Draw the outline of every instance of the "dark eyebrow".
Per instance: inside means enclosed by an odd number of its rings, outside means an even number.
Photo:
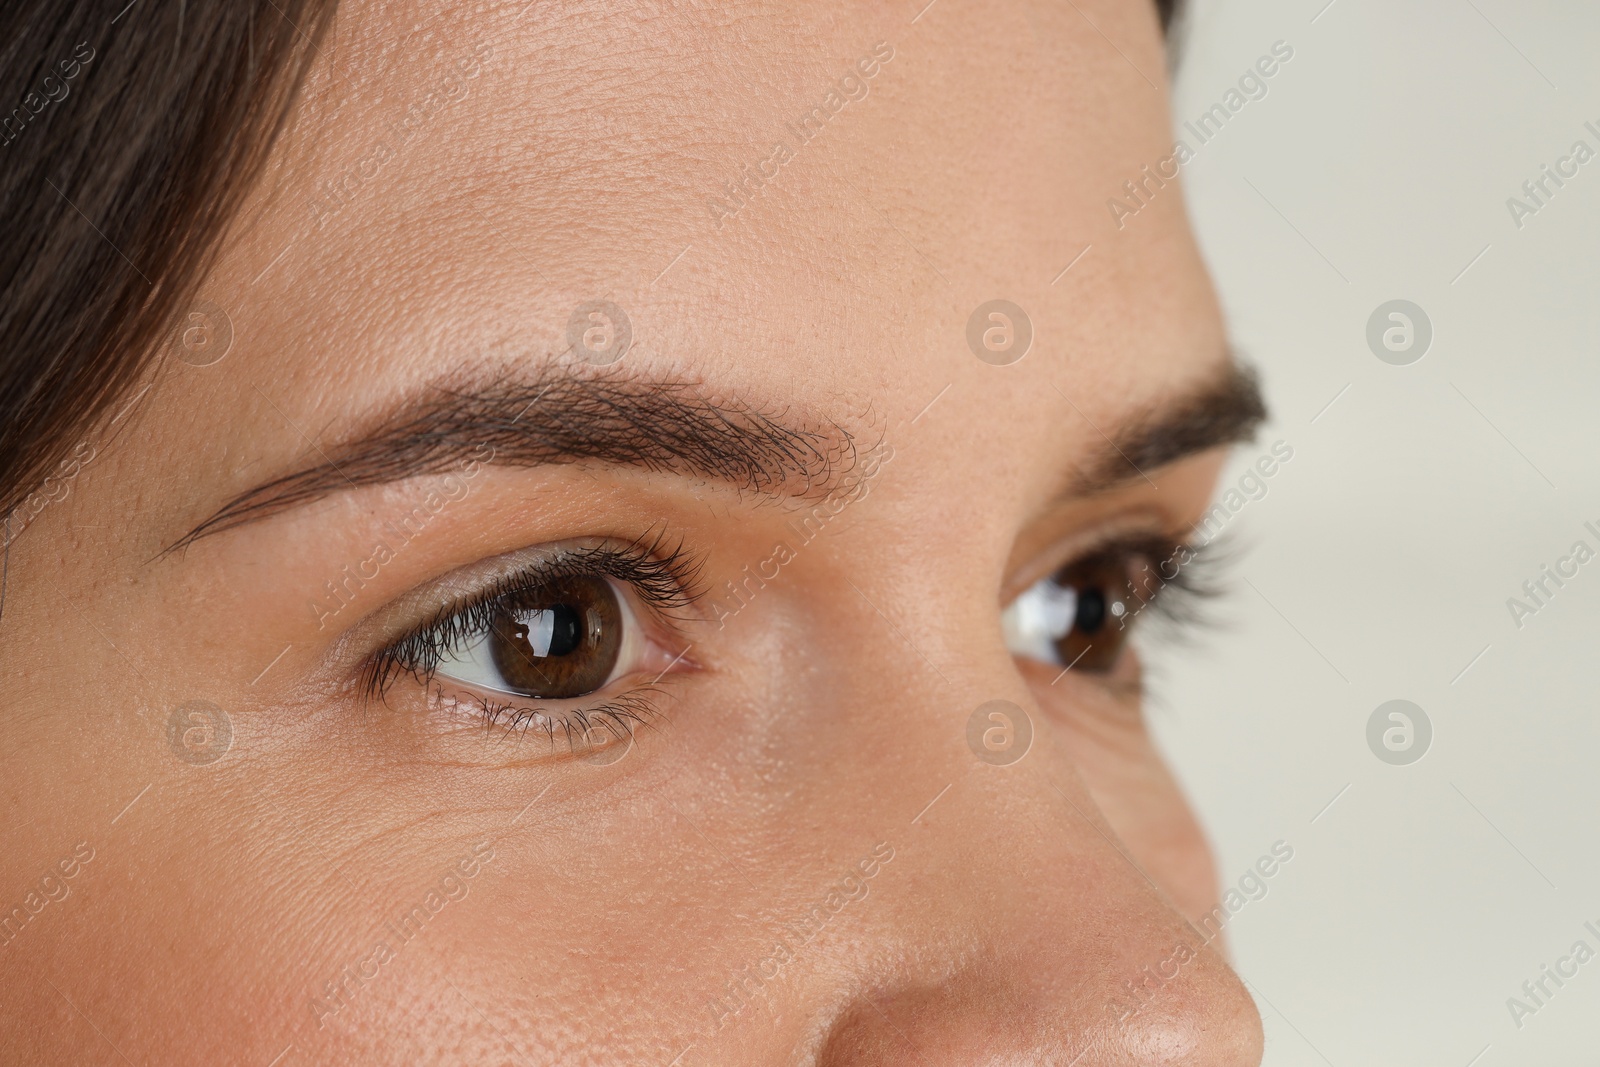
[[[623,377],[590,377],[557,371],[535,379],[502,378],[474,387],[435,385],[398,403],[345,442],[316,450],[323,462],[271,480],[235,496],[162,552],[178,551],[204,537],[248,524],[344,490],[451,471],[491,450],[494,463],[530,467],[592,460],[653,471],[696,475],[769,496],[827,496],[854,470],[858,452],[854,434],[831,420],[791,426],[789,411],[766,411],[740,400],[715,400],[691,382]],[[1267,414],[1254,372],[1232,364],[1196,390],[1123,423],[1081,470],[1070,496],[1092,495],[1148,476],[1146,472],[1198,452],[1248,439]]]
[[[1124,421],[1108,436],[1100,432],[1104,447],[1087,462],[1080,464],[1080,474],[1069,495],[1084,496],[1107,491],[1132,481],[1150,480],[1149,471],[1210,449],[1250,440],[1268,415],[1255,371],[1231,361],[1197,388]],[[1062,394],[1076,410],[1078,405]]]
[[[827,495],[854,469],[857,452],[854,435],[834,422],[790,423],[790,410],[767,411],[737,399],[711,399],[693,382],[610,375],[604,378],[556,369],[534,378],[503,377],[476,386],[435,385],[407,398],[376,417],[348,441],[316,449],[321,463],[270,480],[232,498],[163,552],[177,551],[201,539],[346,490],[454,470],[491,450],[492,461],[505,466],[530,467],[595,460],[614,465],[703,477],[773,497]]]

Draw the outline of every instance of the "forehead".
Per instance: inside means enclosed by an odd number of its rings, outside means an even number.
[[[327,421],[461,366],[564,358],[575,311],[596,301],[621,310],[633,335],[629,360],[734,391],[806,398],[815,410],[920,407],[942,386],[978,374],[955,398],[973,410],[1064,405],[1046,382],[1071,389],[1080,407],[1143,406],[1176,378],[1195,377],[1220,359],[1220,333],[1174,185],[1120,229],[1107,207],[1127,179],[1170,152],[1161,45],[1153,9],[1143,0],[1097,0],[1079,5],[975,5],[943,0],[919,13],[881,5],[663,4],[615,13],[581,5],[376,4],[347,0],[322,51],[298,118],[209,288],[237,315],[242,349],[271,337],[271,351],[228,373],[253,377],[291,365],[325,386],[300,398],[306,419]],[[1036,337],[1028,358],[1002,377],[972,356],[966,328],[975,308],[998,297],[1023,308]]]

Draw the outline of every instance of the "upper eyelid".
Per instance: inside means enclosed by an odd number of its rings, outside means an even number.
[[[355,623],[334,641],[324,660],[324,668],[344,677],[386,650],[486,598],[495,585],[520,575],[543,570],[555,575],[552,565],[557,559],[588,549],[608,547],[616,553],[628,547],[643,553],[665,554],[671,558],[661,560],[662,566],[673,565],[686,606],[693,606],[703,594],[697,579],[701,559],[678,544],[663,552],[664,534],[647,533],[639,538],[586,536],[547,541],[468,564],[408,590]],[[652,615],[673,615],[671,611],[652,610]],[[611,576],[607,571],[596,569],[593,573]]]
[[[1098,553],[1122,549],[1133,550],[1154,545],[1171,546],[1187,545],[1191,531],[1187,527],[1175,530],[1167,517],[1157,513],[1141,513],[1124,517],[1120,522],[1080,531],[1076,536],[1059,541],[1047,551],[1036,554],[1028,564],[1014,572],[1002,587],[1000,603],[1003,608],[1039,581],[1051,577],[1070,564],[1088,560]]]
[[[358,620],[335,641],[327,656],[331,665],[350,664],[401,640],[452,605],[464,603],[477,591],[501,576],[527,569],[537,558],[536,553],[547,552],[560,542],[551,542],[476,561],[413,587]]]
[[[429,614],[391,636],[361,662],[362,690],[370,696],[380,695],[391,681],[408,670],[399,658],[400,646],[435,633],[464,614],[480,611],[499,598],[527,586],[575,574],[597,575],[624,587],[624,594],[641,602],[632,606],[635,616],[674,616],[676,608],[692,606],[703,593],[696,580],[701,559],[685,551],[681,541],[665,550],[664,531],[650,540],[639,537],[623,544],[598,538],[538,545],[549,552],[542,567],[535,561],[503,572],[498,579],[479,582],[471,592],[439,605]],[[646,585],[645,578],[656,585],[653,595],[643,595]],[[652,620],[641,617],[635,621],[648,628]]]

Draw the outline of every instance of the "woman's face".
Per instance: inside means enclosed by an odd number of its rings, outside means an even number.
[[[1176,189],[1141,175],[1170,151],[1159,26],[1144,0],[1022,4],[646,6],[619,13],[570,6],[352,3],[321,47],[300,114],[150,387],[86,442],[10,549],[4,616],[6,749],[1,1045],[15,1062],[521,1064],[1256,1063],[1261,1039],[1252,1003],[1209,939],[1216,880],[1202,837],[1140,719],[1139,668],[1123,623],[1140,615],[1154,556],[1202,514],[1226,443],[1251,416]],[[1145,207],[1119,227],[1106,203],[1145,180]]]

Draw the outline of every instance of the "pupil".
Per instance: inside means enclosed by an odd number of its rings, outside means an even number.
[[[1103,590],[1097,587],[1090,587],[1079,591],[1075,627],[1083,633],[1096,633],[1105,622],[1107,605]]]
[[[1064,568],[1055,579],[1058,584],[1077,591],[1071,629],[1055,641],[1055,650],[1062,665],[1074,664],[1078,670],[1093,673],[1108,673],[1116,667],[1128,638],[1127,598],[1138,591],[1132,580],[1134,568],[1145,556],[1118,549],[1106,551]],[[1115,617],[1123,622],[1120,626],[1110,625]]]
[[[575,576],[550,582],[538,588],[506,597],[491,626],[488,638],[489,653],[502,680],[496,686],[529,697],[560,699],[583,696],[604,686],[621,654],[623,621],[622,606],[607,581],[598,577]]]
[[[553,657],[568,655],[579,647],[581,636],[581,620],[578,612],[568,604],[558,604],[540,613],[550,617],[550,633],[547,649],[541,654]]]

